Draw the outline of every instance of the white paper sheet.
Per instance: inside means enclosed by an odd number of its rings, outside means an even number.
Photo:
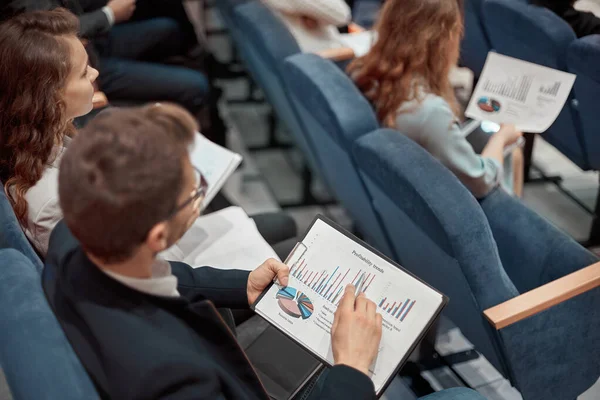
[[[194,224],[181,239],[178,243],[160,254],[161,257],[170,261],[183,261],[195,267],[208,266],[221,269],[232,269],[253,270],[269,258],[278,258],[274,251],[259,233],[253,220],[239,207],[230,207],[198,218]]]
[[[240,155],[229,150],[212,142],[198,132],[195,139],[194,145],[190,153],[190,159],[193,165],[197,167],[202,172],[208,183],[208,190],[202,203],[202,207],[206,207],[222,187],[226,181],[236,169],[242,160]]]
[[[367,54],[370,50],[374,42],[375,42],[376,34],[374,31],[364,31],[362,32],[353,33],[347,34],[341,34],[339,39],[342,44],[346,47],[350,48],[354,51],[355,57],[361,57]]]
[[[512,123],[520,130],[524,132],[541,133],[547,130],[557,118],[567,99],[575,80],[575,75],[545,67],[495,53],[490,52],[477,85],[465,113],[467,117],[479,120],[488,120],[498,123]]]
[[[381,390],[439,308],[444,298],[440,294],[370,251],[321,220],[317,220],[301,243],[287,262],[291,267],[289,284],[286,289],[274,284],[256,305],[255,311],[333,366],[334,361],[331,346],[331,328],[335,312],[346,285],[352,283],[360,287],[367,297],[375,302],[383,318],[383,333],[378,356],[370,371],[377,393]]]

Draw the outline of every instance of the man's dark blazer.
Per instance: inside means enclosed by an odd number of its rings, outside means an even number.
[[[111,26],[102,8],[107,4],[107,0],[8,0],[2,2],[0,10],[0,19],[5,19],[18,13],[36,10],[47,10],[59,7],[67,8],[75,14],[79,16],[80,24],[80,35],[85,38],[92,39],[97,35],[108,32]]]
[[[131,289],[106,275],[88,259],[62,221],[52,233],[43,276],[43,286],[50,304],[77,354],[104,398],[123,399],[264,399],[268,397],[254,370],[231,332],[217,313],[215,306],[235,308],[248,307],[246,290],[248,271],[222,271],[206,267],[194,269],[183,263],[171,263],[173,273],[178,277],[180,298],[151,296]],[[331,369],[321,393],[321,399],[374,399],[374,389],[370,379],[358,371],[345,366],[336,366]]]

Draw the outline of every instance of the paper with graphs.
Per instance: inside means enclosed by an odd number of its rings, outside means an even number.
[[[285,262],[290,268],[289,286],[283,287],[275,284],[263,293],[254,307],[256,312],[291,338],[329,365],[334,364],[331,342],[331,329],[335,313],[344,293],[345,287],[351,283],[377,305],[377,310],[383,317],[382,337],[377,358],[370,369],[370,375],[378,394],[382,391],[443,307],[445,300],[443,295],[366,247],[354,238],[319,217]]]
[[[560,113],[568,98],[575,80],[575,75],[531,63],[492,52],[490,52],[477,85],[465,113],[467,117],[480,121],[487,120],[499,123],[514,124],[519,131],[535,133],[543,133],[552,125]]]

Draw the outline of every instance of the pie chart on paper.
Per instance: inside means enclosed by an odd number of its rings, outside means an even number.
[[[294,318],[308,319],[312,314],[314,310],[314,306],[308,296],[292,287],[286,287],[279,290],[276,295],[276,299],[278,300],[278,304],[281,310],[288,315]]]
[[[501,103],[496,100],[484,96],[479,99],[477,103],[478,107],[483,111],[488,113],[492,113],[500,111],[501,107]]]

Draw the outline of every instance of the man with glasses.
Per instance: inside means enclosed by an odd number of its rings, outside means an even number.
[[[205,267],[194,269],[185,264],[158,260],[156,255],[174,244],[197,218],[206,188],[202,175],[190,163],[188,152],[197,127],[191,115],[178,106],[165,104],[133,109],[123,109],[101,114],[73,139],[62,160],[59,175],[59,197],[64,219],[52,233],[42,281],[46,295],[68,338],[103,398],[122,399],[264,399],[268,397],[254,369],[214,307],[247,308],[276,277],[283,286],[287,284],[289,269],[277,260],[268,260],[252,272],[233,270],[226,271]],[[376,307],[363,295],[354,300],[354,289],[349,287],[342,301],[347,307],[338,309],[332,342],[336,364],[320,383],[316,398],[341,399],[374,399],[374,387],[366,373],[377,353],[381,335],[381,318],[376,316]]]

